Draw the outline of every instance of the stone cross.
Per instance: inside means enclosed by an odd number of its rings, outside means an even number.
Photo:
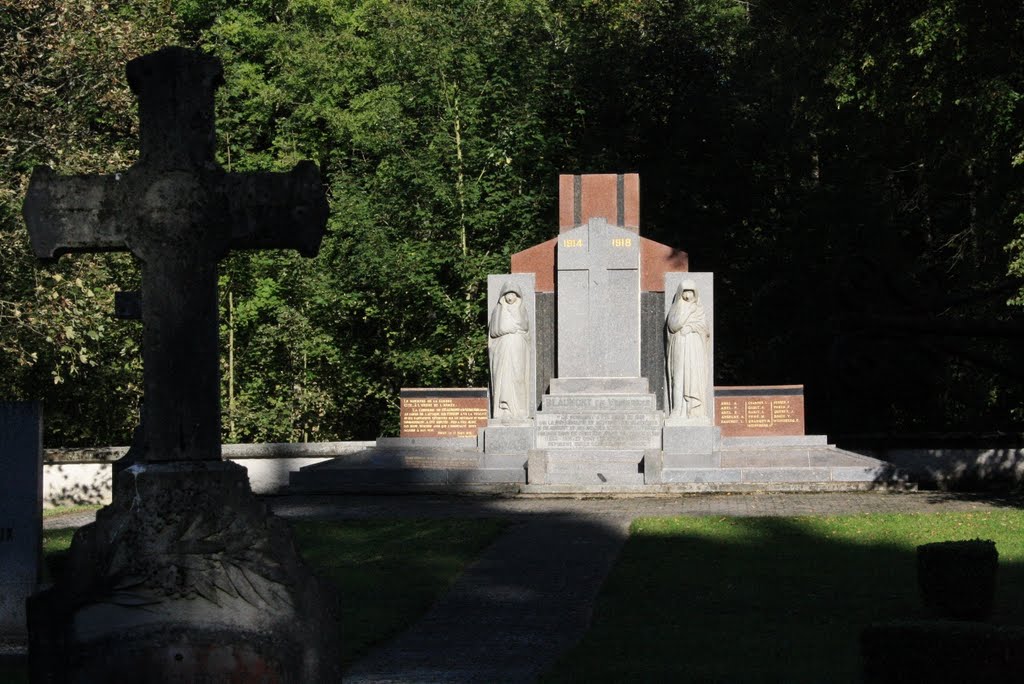
[[[636,233],[611,225],[603,218],[591,218],[587,224],[561,233],[556,247],[557,283],[558,378],[640,377],[640,239]]]
[[[329,211],[316,165],[303,161],[288,173],[226,173],[215,161],[214,92],[223,81],[221,63],[215,58],[174,46],[134,60],[127,65],[128,81],[139,100],[140,128],[140,157],[136,164],[124,172],[102,176],[59,176],[44,166],[34,171],[23,209],[35,256],[50,261],[67,252],[129,251],[142,262],[141,306],[143,326],[144,402],[142,458],[148,461],[201,461],[221,459],[219,388],[217,262],[235,248],[294,248],[306,257],[317,254]]]

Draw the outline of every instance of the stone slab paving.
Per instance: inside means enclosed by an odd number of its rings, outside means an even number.
[[[266,499],[275,513],[287,518],[332,520],[382,518],[469,518],[490,517],[527,519],[540,515],[622,518],[628,522],[637,517],[686,515],[771,516],[990,510],[1001,508],[1024,508],[1024,498],[929,491],[917,492],[865,492],[710,494],[682,494],[655,496],[599,496],[591,498],[572,497],[518,496],[504,498],[464,496],[420,495],[285,496]]]
[[[416,624],[354,665],[345,676],[345,682],[533,682],[562,653],[579,640],[589,623],[593,602],[628,533],[629,522],[638,517],[683,515],[704,516],[773,516],[978,511],[1024,507],[1024,498],[931,492],[846,492],[838,493],[784,493],[585,498],[440,496],[284,496],[265,499],[275,513],[289,519],[320,520],[419,518],[502,518],[514,522],[456,581],[451,590]],[[88,522],[94,514],[86,512],[46,519],[46,528],[75,527]]]
[[[593,601],[629,530],[624,518],[556,514],[516,523],[464,571],[449,592],[418,622],[392,642],[366,656],[345,674],[345,682],[527,682],[536,679],[558,655],[579,640],[589,623]]]
[[[992,510],[1002,508],[1024,508],[1024,498],[1006,496],[928,491],[914,492],[869,492],[856,492],[713,494],[695,494],[651,496],[602,496],[590,498],[570,497],[517,496],[502,498],[483,496],[408,495],[317,495],[264,497],[275,514],[292,519],[327,520],[390,518],[528,518],[539,515],[621,518],[628,522],[637,517],[684,515],[769,516]],[[77,511],[72,513],[44,518],[44,529],[76,528],[95,520],[95,511]]]

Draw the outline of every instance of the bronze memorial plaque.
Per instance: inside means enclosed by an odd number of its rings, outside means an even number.
[[[721,428],[723,437],[737,437],[799,435],[805,435],[803,385],[780,385],[776,386],[732,386],[715,388],[715,406],[716,424]]]
[[[402,388],[400,394],[400,437],[429,437],[438,438],[463,437],[476,437],[478,428],[487,426],[489,412],[488,401],[488,390],[484,388]]]

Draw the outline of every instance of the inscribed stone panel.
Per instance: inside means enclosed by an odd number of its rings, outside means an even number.
[[[730,437],[775,436],[805,435],[803,385],[782,385],[777,386],[747,386],[719,387],[715,389],[716,424],[721,427],[723,436]]]
[[[400,437],[405,438],[425,437],[432,438],[476,437],[478,429],[487,424],[488,410],[488,393],[486,388],[402,388],[400,395]]]

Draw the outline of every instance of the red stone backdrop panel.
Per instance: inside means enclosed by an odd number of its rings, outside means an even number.
[[[512,255],[511,260],[511,273],[535,273],[535,292],[555,292],[555,249],[557,242],[557,238],[544,242]]]
[[[688,254],[681,250],[641,237],[640,267],[641,291],[647,291],[660,292],[664,290],[664,280],[666,272],[689,272]]]
[[[590,174],[578,175],[564,174],[559,176],[559,233],[587,223],[590,218],[603,217],[611,224],[639,233],[639,174]],[[689,270],[687,252],[641,237],[641,290],[659,292],[664,289],[664,273],[669,272],[685,272]],[[510,273],[535,273],[536,292],[555,292],[556,268],[555,258],[557,239],[552,239],[512,255]]]
[[[559,176],[559,233],[587,224],[591,218],[604,217],[608,223],[639,233],[639,174],[586,174],[578,175],[564,174]]]

